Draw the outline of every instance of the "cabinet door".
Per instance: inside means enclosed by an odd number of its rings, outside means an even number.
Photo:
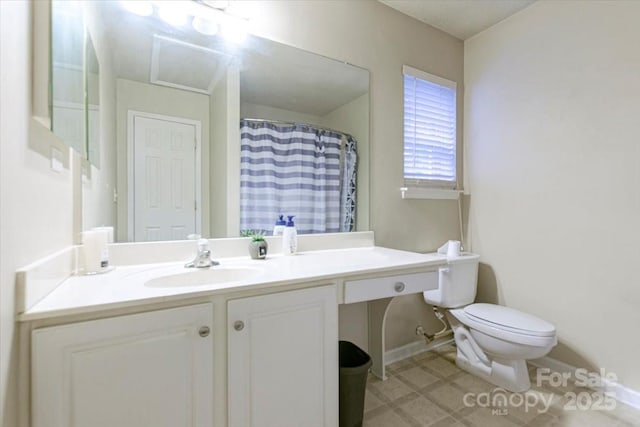
[[[39,329],[32,332],[32,427],[201,427],[212,426],[213,378],[213,342],[211,333],[213,314],[211,303]]]
[[[228,302],[228,357],[229,427],[336,427],[338,423],[338,366],[337,299],[335,285],[234,300]]]

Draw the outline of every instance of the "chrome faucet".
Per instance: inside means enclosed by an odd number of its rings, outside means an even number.
[[[219,265],[219,262],[215,261],[211,259],[211,251],[209,248],[209,243],[207,239],[199,239],[197,243],[198,251],[196,256],[192,262],[185,264],[185,268],[210,268],[208,267]]]

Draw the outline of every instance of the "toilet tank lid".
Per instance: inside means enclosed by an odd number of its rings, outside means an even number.
[[[464,307],[465,314],[486,323],[489,323],[498,328],[508,329],[528,335],[545,336],[550,336],[556,333],[554,325],[544,320],[530,314],[511,308],[493,304],[477,303]]]

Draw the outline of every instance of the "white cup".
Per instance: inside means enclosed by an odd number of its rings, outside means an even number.
[[[102,230],[91,230],[82,232],[84,261],[85,273],[90,274],[104,272],[108,266],[108,250],[107,246],[109,237],[109,232]]]
[[[449,240],[448,242],[447,253],[447,257],[456,257],[460,256],[460,252],[461,242],[456,240]]]

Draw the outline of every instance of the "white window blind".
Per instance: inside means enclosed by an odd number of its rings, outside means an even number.
[[[456,164],[456,83],[421,71],[407,66],[403,66],[404,84],[404,177],[406,185],[425,185],[447,188],[455,188],[457,183]]]

